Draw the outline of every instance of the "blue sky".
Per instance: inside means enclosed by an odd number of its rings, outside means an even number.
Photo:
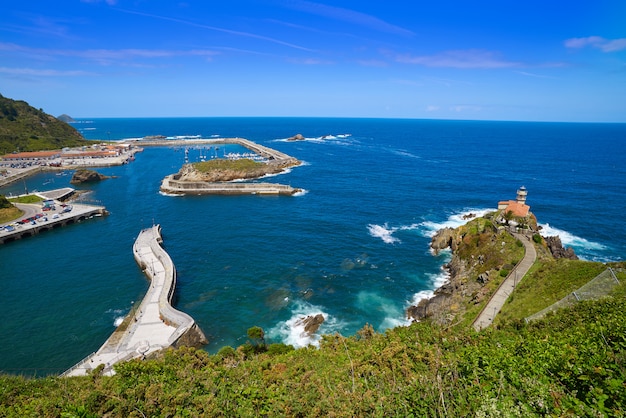
[[[35,0],[6,4],[0,16],[0,95],[21,100],[54,115],[66,113],[76,117],[241,116],[310,116],[606,122],[626,122],[626,2],[622,0],[594,1],[420,1],[317,1],[297,0],[221,1],[65,0],[60,2]]]

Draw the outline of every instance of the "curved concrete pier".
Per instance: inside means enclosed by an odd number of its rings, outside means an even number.
[[[112,365],[135,358],[142,358],[147,355],[171,346],[176,347],[183,345],[199,346],[207,343],[206,338],[193,319],[188,315],[173,308],[171,303],[176,281],[176,273],[173,262],[161,246],[162,240],[159,224],[141,231],[133,247],[133,254],[138,264],[151,280],[151,284],[139,307],[128,315],[124,321],[99,350],[88,357],[63,374],[62,376],[77,376],[84,375],[101,364],[105,365],[102,374],[114,375]]]

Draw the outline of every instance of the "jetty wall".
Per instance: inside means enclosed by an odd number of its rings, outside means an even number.
[[[165,268],[165,279],[163,283],[163,287],[159,295],[159,310],[160,316],[163,322],[176,328],[175,332],[169,337],[168,342],[173,346],[177,346],[177,343],[186,335],[185,341],[193,344],[182,344],[197,346],[207,344],[206,338],[191,316],[174,308],[171,304],[174,294],[177,276],[173,262],[168,254],[162,247],[163,240],[162,239],[160,225],[156,225],[143,232],[150,231],[149,245],[152,252]],[[135,260],[145,273],[152,281],[154,279],[152,270],[146,264],[146,260],[143,258],[139,248],[141,244],[138,238],[133,249]]]
[[[100,348],[97,352],[90,355],[65,372],[60,376],[77,376],[86,375],[91,371],[102,365],[102,374],[109,375],[114,374],[113,366],[117,363],[137,358],[141,358],[169,347],[190,346],[200,346],[206,344],[207,340],[201,329],[190,316],[172,307],[171,303],[174,293],[176,281],[176,272],[173,262],[161,245],[162,241],[160,225],[142,230],[133,246],[133,254],[137,263],[151,280],[150,286],[139,306],[131,311],[121,324]]]
[[[165,193],[174,194],[229,194],[233,195],[248,194],[264,194],[287,195],[293,195],[303,190],[301,189],[292,187],[288,185],[269,183],[256,183],[214,182],[192,182],[175,180],[173,174],[165,177],[162,182],[160,190]]]

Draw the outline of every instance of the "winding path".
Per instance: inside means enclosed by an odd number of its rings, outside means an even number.
[[[475,330],[479,331],[491,325],[495,317],[502,307],[517,285],[523,278],[535,261],[537,256],[534,244],[528,236],[516,233],[511,234],[525,245],[525,254],[523,258],[508,275],[498,288],[476,319],[472,325]]]

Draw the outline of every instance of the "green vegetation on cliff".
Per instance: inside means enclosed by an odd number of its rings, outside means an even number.
[[[34,151],[60,149],[64,147],[73,147],[89,144],[76,129],[39,109],[35,109],[26,102],[13,100],[0,95],[0,155],[18,151]]]
[[[399,416],[403,417],[498,416],[622,416],[626,405],[626,303],[623,296],[579,304],[567,311],[528,325],[516,323],[478,333],[465,329],[445,330],[429,322],[419,323],[377,334],[367,325],[357,336],[347,338],[337,335],[323,337],[320,349],[308,348],[286,352],[254,354],[241,349],[211,356],[202,350],[183,349],[167,351],[161,358],[119,364],[113,377],[56,378],[32,379],[7,376],[0,377],[0,416],[110,416],[131,417],[154,416]]]

